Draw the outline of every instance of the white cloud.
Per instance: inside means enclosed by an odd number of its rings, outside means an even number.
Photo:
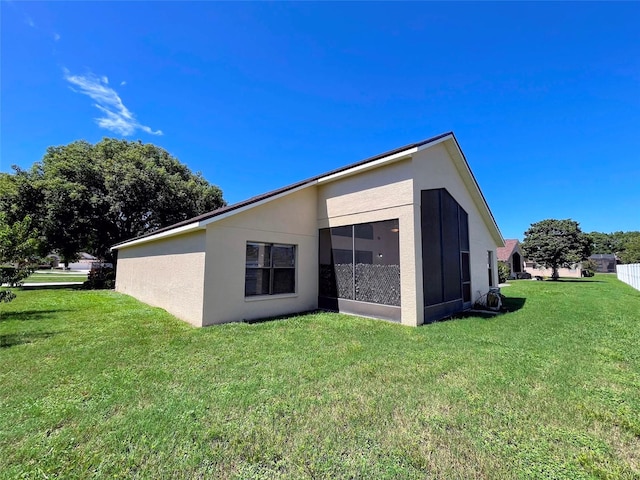
[[[121,81],[120,86],[122,86],[126,85],[127,82],[125,81]]]
[[[60,34],[56,33],[54,33],[53,37],[54,41],[59,41],[61,37]]]
[[[73,75],[66,69],[64,69],[64,78],[76,88],[71,87],[73,91],[86,95],[93,99],[97,103],[93,104],[105,115],[95,119],[99,126],[106,129],[125,136],[131,135],[137,130],[141,130],[147,133],[155,135],[163,135],[162,131],[158,130],[154,131],[149,127],[141,124],[137,121],[133,113],[128,110],[115,90],[108,86],[108,78],[105,76],[99,77],[91,73],[84,75]]]
[[[32,28],[37,28],[37,27],[32,17],[27,14],[24,9],[18,6],[17,3],[12,0],[4,0],[3,3],[8,5],[19,13],[23,18],[25,24]]]

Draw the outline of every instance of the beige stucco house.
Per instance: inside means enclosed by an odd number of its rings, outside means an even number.
[[[116,290],[161,308],[196,326],[257,319],[321,308],[395,321],[414,327],[471,307],[474,301],[496,284],[496,248],[504,245],[502,236],[453,133],[446,133],[418,143],[408,145],[248,200],[222,208],[112,247],[118,251]]]

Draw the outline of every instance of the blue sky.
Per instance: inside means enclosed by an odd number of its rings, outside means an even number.
[[[548,218],[573,218],[587,231],[640,230],[640,3],[225,3],[203,2],[33,2],[1,1],[0,171],[9,171],[12,163],[26,168],[41,159],[47,147],[84,139],[94,143],[107,136],[156,143],[221,188],[230,203],[447,131],[454,131],[505,238],[521,238],[531,223]]]

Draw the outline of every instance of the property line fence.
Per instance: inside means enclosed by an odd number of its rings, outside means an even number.
[[[640,263],[636,264],[617,265],[617,278],[623,282],[631,286],[637,290],[640,290]]]

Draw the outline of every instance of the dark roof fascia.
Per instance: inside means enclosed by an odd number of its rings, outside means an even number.
[[[119,243],[113,246],[112,249],[116,249],[122,245],[149,237],[181,227],[193,224],[216,217],[270,198],[304,186],[315,182],[322,178],[356,168],[392,155],[437,141],[451,135],[455,139],[453,132],[447,132],[419,142],[403,146],[348,165],[310,178],[248,199],[240,202],[211,211],[206,213],[153,231],[148,233]]]

